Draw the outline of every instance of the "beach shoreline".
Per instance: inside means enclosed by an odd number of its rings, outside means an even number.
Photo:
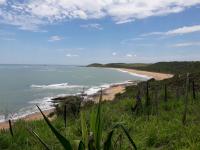
[[[137,76],[142,77],[149,79],[154,78],[156,80],[162,80],[171,78],[175,75],[171,74],[163,73],[153,72],[140,70],[134,69],[118,68],[109,68],[112,69],[117,70],[123,72],[129,73],[129,74]]]
[[[117,68],[108,68],[110,69],[114,69],[123,72],[129,73],[129,74],[141,77],[148,79],[146,80],[153,78],[156,80],[162,80],[167,79],[173,77],[173,75],[171,74],[167,74],[154,72],[142,71],[133,69]],[[103,100],[110,101],[111,101],[114,99],[115,95],[119,93],[123,93],[124,92],[126,87],[130,85],[135,85],[139,82],[137,81],[130,81],[130,82],[115,84],[110,86],[110,87],[103,89]],[[30,121],[43,119],[43,117],[40,112],[36,112],[16,120],[14,122],[21,119],[26,121]],[[88,99],[94,101],[94,102],[98,102],[99,96],[99,90],[98,92],[92,95],[88,95]],[[9,128],[9,126],[8,121],[4,122],[1,122],[0,125],[0,129],[5,129]],[[44,111],[45,115],[48,115],[54,111],[54,109],[50,108],[52,109],[46,110]]]
[[[43,117],[41,113],[40,112],[36,112],[31,114],[30,114],[24,117],[14,120],[10,119],[12,120],[12,123],[14,123],[19,120],[30,121],[34,121],[43,119]],[[0,125],[0,130],[3,129],[8,129],[9,128],[9,124],[8,121],[4,121],[6,122],[1,122]],[[52,108],[48,110],[44,110],[43,112],[47,117],[50,113],[54,112],[55,109],[52,109]]]
[[[136,85],[137,82],[135,80],[134,82],[128,81],[130,82],[121,83],[112,85],[109,87],[102,90],[103,95],[102,97],[103,101],[112,101],[117,93],[123,93],[125,90],[126,86],[131,85]],[[24,117],[14,120],[11,119],[13,123],[14,123],[19,120],[32,121],[36,120],[40,120],[44,118],[40,112],[36,112],[31,114],[30,114]],[[91,95],[87,95],[87,101],[92,101],[96,103],[98,103],[98,102],[100,95],[100,90],[95,93]],[[0,130],[3,129],[8,129],[9,127],[8,121],[4,121],[6,122],[0,122]],[[51,109],[43,111],[46,116],[47,116],[55,110],[54,108],[52,109],[51,107]],[[59,97],[53,98],[52,101],[57,102],[55,101],[60,99],[61,101],[67,97],[69,96],[61,96]]]

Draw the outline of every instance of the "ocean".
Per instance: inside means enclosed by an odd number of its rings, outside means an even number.
[[[38,111],[35,105],[39,105],[42,110],[46,110],[52,108],[51,99],[55,97],[76,94],[82,92],[84,87],[86,94],[93,94],[99,91],[101,87],[107,88],[113,84],[116,84],[126,82],[130,80],[135,81],[137,80],[142,81],[147,79],[143,76],[141,76],[117,70],[106,68],[100,68],[72,66],[56,65],[0,65],[0,123],[10,118],[15,119],[22,117]]]

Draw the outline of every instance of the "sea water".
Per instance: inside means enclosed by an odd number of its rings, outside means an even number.
[[[99,91],[101,87],[106,88],[113,84],[121,83],[126,82],[129,80],[135,81],[136,80],[146,80],[146,78],[142,76],[133,75],[117,70],[105,68],[82,67],[76,66],[52,65],[0,65],[0,122],[4,121],[9,118],[16,119],[20,117],[23,117],[32,113],[37,112],[36,104],[39,105],[42,110],[46,110],[52,108],[51,99],[58,96],[76,94],[82,92],[83,88],[84,88],[87,94],[92,94]]]

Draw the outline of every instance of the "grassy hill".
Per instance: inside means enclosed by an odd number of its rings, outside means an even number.
[[[131,64],[121,63],[103,64],[92,64],[87,66],[92,67],[105,67],[122,68],[137,69],[142,70],[156,72],[168,73],[179,74],[190,72],[195,72],[200,71],[200,62],[198,61],[192,61],[190,62],[160,62],[152,64]]]

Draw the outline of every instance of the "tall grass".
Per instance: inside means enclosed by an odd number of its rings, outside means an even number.
[[[93,112],[91,116],[92,117],[90,123],[91,123],[90,127],[92,131],[90,137],[87,135],[89,134],[87,125],[85,113],[82,110],[80,114],[81,122],[81,126],[82,140],[79,141],[79,143],[78,150],[83,150],[87,149],[92,150],[99,150],[103,149],[104,150],[108,150],[112,149],[112,141],[114,130],[116,130],[116,128],[121,128],[127,137],[128,140],[132,146],[135,150],[137,149],[136,145],[132,139],[128,132],[123,125],[119,124],[116,124],[108,134],[108,136],[105,142],[102,142],[103,126],[101,109],[102,105],[102,90],[100,96],[96,114]],[[73,150],[72,145],[68,139],[58,132],[56,128],[53,126],[49,120],[44,114],[41,109],[37,106],[43,117],[48,126],[56,137],[57,139],[63,147],[64,149],[69,150]],[[36,137],[45,148],[49,150],[49,148],[47,144],[33,131],[30,131],[30,133]],[[104,143],[103,145],[101,144]]]

